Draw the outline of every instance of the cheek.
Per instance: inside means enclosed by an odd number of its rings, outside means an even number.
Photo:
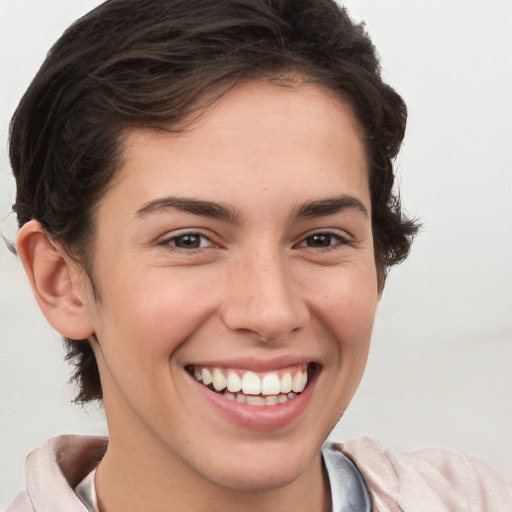
[[[319,321],[318,330],[318,336],[323,340],[331,340],[328,344],[329,360],[333,370],[338,374],[336,378],[340,383],[340,387],[347,391],[351,389],[355,390],[364,370],[366,364],[378,300],[378,295],[375,274],[369,266],[367,272],[364,268],[357,272],[339,273],[324,282],[324,293],[317,296],[316,309]]]
[[[150,370],[153,365],[164,365],[173,352],[204,322],[214,309],[215,296],[211,293],[205,293],[204,284],[196,280],[165,279],[167,272],[157,272],[154,276],[146,275],[138,281],[118,280],[117,285],[112,284],[107,293],[102,295],[102,301],[97,312],[97,332],[105,357],[131,367],[147,365]]]
[[[317,295],[318,307],[334,329],[338,332],[346,332],[347,342],[353,341],[357,343],[358,339],[367,337],[371,332],[378,302],[378,294],[375,271],[370,266],[348,272],[333,272],[333,275],[327,275],[322,281],[324,292]]]

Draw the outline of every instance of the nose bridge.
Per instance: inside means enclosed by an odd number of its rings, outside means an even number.
[[[309,314],[306,305],[301,299],[297,285],[294,281],[289,263],[284,255],[277,249],[261,247],[250,255],[246,255],[241,261],[231,279],[230,297],[224,310],[224,321],[229,329],[251,331],[263,341],[276,341],[284,337],[288,334],[304,326]]]

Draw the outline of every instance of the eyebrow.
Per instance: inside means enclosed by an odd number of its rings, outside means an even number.
[[[305,218],[325,216],[335,214],[347,210],[355,210],[361,212],[367,219],[369,215],[368,211],[361,201],[354,196],[346,195],[342,195],[334,197],[317,200],[309,201],[299,206],[295,215],[299,218]]]
[[[237,224],[240,215],[238,211],[232,207],[213,202],[188,198],[170,197],[160,198],[149,202],[145,204],[136,212],[136,216],[142,218],[150,214],[165,211],[172,208],[185,212],[197,215],[227,220]]]
[[[238,223],[240,218],[240,212],[229,205],[224,205],[209,201],[187,198],[171,197],[160,198],[149,202],[143,205],[136,213],[136,217],[143,218],[153,213],[163,212],[172,208],[196,215],[226,220],[234,223]],[[350,195],[342,195],[340,196],[318,200],[309,201],[301,205],[296,209],[295,216],[298,218],[307,218],[325,216],[335,214],[347,210],[355,210],[360,212],[366,217],[368,217],[368,212],[366,208],[360,200]]]

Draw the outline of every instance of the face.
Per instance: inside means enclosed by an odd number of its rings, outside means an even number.
[[[93,275],[101,297],[87,306],[98,342],[94,347],[100,370],[112,449],[135,451],[151,465],[179,468],[180,476],[234,489],[260,489],[289,484],[319,461],[318,450],[354,395],[365,366],[378,295],[372,237],[367,161],[359,127],[346,104],[316,86],[300,85],[290,88],[253,82],[230,91],[184,133],[175,134],[136,129],[127,135],[121,172],[98,206]]]

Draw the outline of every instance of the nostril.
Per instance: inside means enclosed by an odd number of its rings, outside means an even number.
[[[245,251],[243,265],[234,268],[233,273],[229,277],[227,292],[221,312],[225,324],[229,329],[251,334],[263,342],[273,342],[281,339],[298,330],[305,325],[309,316],[308,308],[302,299],[301,291],[292,277],[288,262],[290,258],[285,258],[275,246],[266,245],[262,250],[261,243],[257,251]]]
[[[298,305],[290,305],[280,308],[267,305],[261,307],[254,303],[245,306],[241,303],[225,308],[222,316],[224,324],[231,330],[236,331],[250,335],[265,343],[269,343],[281,341],[290,335],[299,331],[306,325],[309,318],[309,314],[305,306]]]

